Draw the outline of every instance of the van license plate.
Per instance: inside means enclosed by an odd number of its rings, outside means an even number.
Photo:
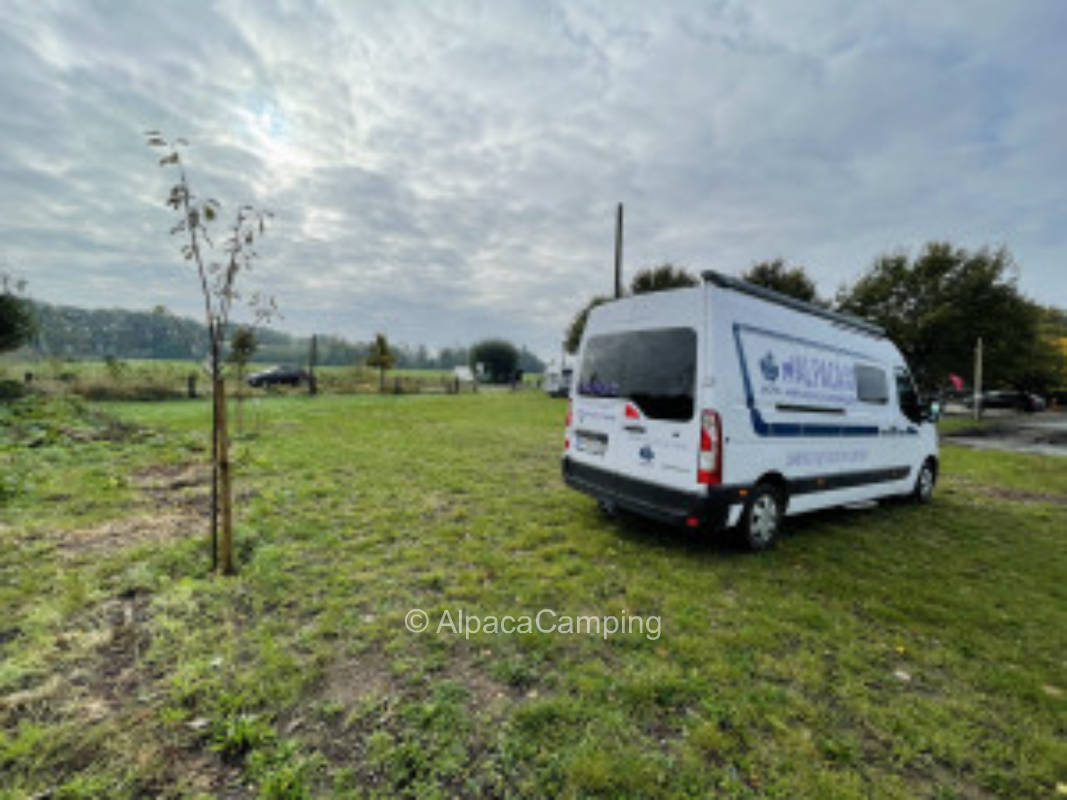
[[[599,456],[605,453],[607,446],[607,436],[603,434],[593,434],[580,431],[576,433],[575,444],[576,450],[593,455]]]

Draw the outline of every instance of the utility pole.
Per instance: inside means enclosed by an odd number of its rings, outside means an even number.
[[[982,386],[982,373],[983,347],[982,338],[978,337],[975,349],[974,388],[974,420],[980,420],[981,416]]]
[[[623,234],[623,205],[620,201],[617,206],[615,241],[614,284],[614,296],[617,299],[622,297],[622,276],[621,272],[622,258]]]

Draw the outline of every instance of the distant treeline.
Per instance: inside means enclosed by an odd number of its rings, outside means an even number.
[[[93,310],[34,302],[39,331],[29,349],[39,355],[58,358],[181,359],[202,360],[206,355],[208,339],[205,324],[174,315],[161,306],[146,312],[115,309]],[[304,363],[308,359],[310,337],[297,337],[268,328],[257,327],[255,331],[259,347],[252,360],[258,362],[285,363]],[[432,352],[425,346],[394,345],[395,366],[401,368],[445,369],[468,365],[469,352],[467,347],[458,345]],[[365,362],[371,342],[352,342],[337,336],[319,335],[317,343],[317,363],[324,365],[354,365]],[[545,363],[523,346],[520,351],[519,368],[527,372],[542,372]]]

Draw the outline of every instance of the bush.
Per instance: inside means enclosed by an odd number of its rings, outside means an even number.
[[[155,384],[128,384],[120,385],[109,383],[86,383],[77,385],[72,388],[73,392],[88,400],[95,401],[154,401],[175,399],[185,397],[185,392],[181,389],[165,385]]]
[[[14,400],[25,396],[28,392],[27,387],[20,381],[8,379],[0,380],[0,402]]]

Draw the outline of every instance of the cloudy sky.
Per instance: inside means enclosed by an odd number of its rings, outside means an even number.
[[[882,251],[915,251],[928,239],[947,239],[966,247],[1006,245],[1017,258],[1023,290],[1042,301],[1066,306],[1067,184],[1067,2],[572,2],[396,3],[368,2],[10,2],[0,5],[0,263],[28,279],[31,295],[54,303],[147,309],[158,303],[193,316],[201,309],[196,283],[169,236],[168,177],[140,135],[149,126],[191,140],[185,157],[195,189],[230,206],[251,201],[277,214],[246,287],[275,294],[289,331],[336,333],[361,340],[382,329],[395,341],[441,346],[497,333],[551,356],[567,320],[588,295],[611,290],[614,203],[626,204],[625,272],[668,260],[691,268],[738,272],[757,260],[779,257],[807,266],[825,294],[854,278]]]

